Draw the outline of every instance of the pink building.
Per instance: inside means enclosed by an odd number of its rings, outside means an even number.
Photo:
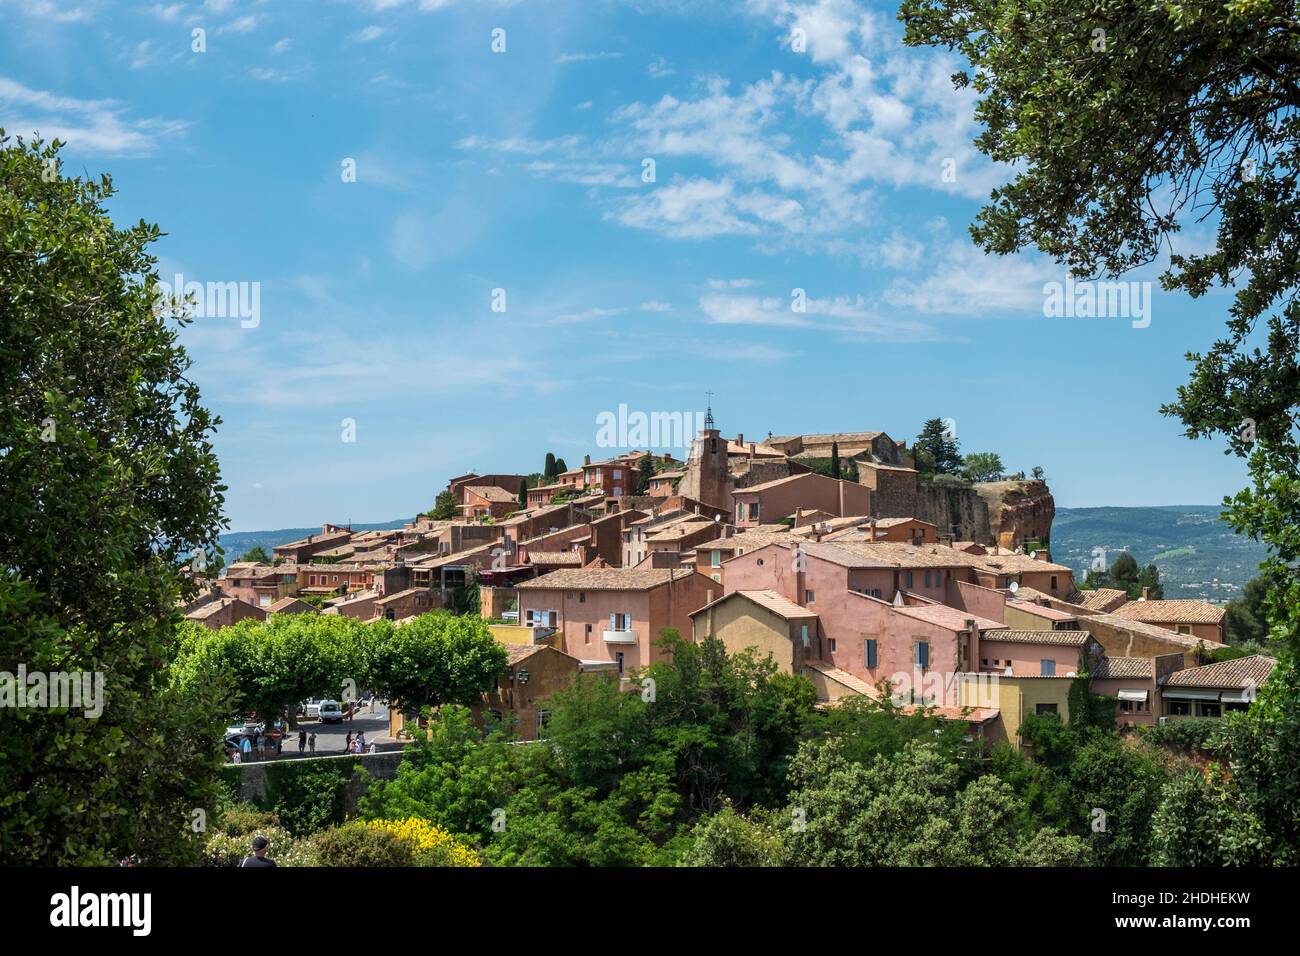
[[[780,522],[802,510],[819,510],[836,517],[870,514],[871,492],[865,486],[812,473],[803,473],[735,490],[733,496],[736,527],[752,527],[766,523]]]
[[[722,592],[711,580],[691,570],[594,568],[562,569],[518,585],[520,623],[553,628],[561,635],[563,651],[583,661],[614,661],[625,675],[632,668],[647,666],[660,658],[661,652],[654,644],[661,628],[674,627],[683,638],[692,638],[691,612],[703,607]]]

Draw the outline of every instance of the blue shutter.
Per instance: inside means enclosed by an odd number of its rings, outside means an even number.
[[[915,645],[915,664],[923,668],[928,667],[929,660],[929,656],[928,652],[929,648],[928,642],[917,642]]]
[[[869,639],[865,641],[865,666],[869,669],[875,669],[877,666],[877,641],[874,639]]]

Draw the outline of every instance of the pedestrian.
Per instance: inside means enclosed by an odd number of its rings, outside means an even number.
[[[285,736],[283,731],[278,731],[276,736],[274,737],[275,743],[275,748],[277,756],[282,754],[283,741]]]
[[[374,715],[375,709],[375,699],[373,695],[370,699],[369,710],[370,714]]]
[[[244,736],[241,743],[241,747],[245,760],[250,760],[252,757],[252,743],[249,737]]]
[[[309,736],[308,741],[310,753],[314,754],[316,750],[316,733],[312,732]]]
[[[266,850],[268,846],[268,840],[262,836],[257,836],[252,843],[252,854],[241,861],[240,867],[277,867],[276,861],[266,856]]]
[[[368,749],[368,753],[373,754],[377,753],[377,746],[375,742],[371,742]]]
[[[260,758],[264,760],[266,759],[266,739],[265,734],[259,731],[257,735],[257,747],[260,753]]]
[[[305,728],[301,728],[299,732],[298,750],[301,755],[305,751],[307,743],[307,732]]]
[[[348,707],[348,718],[349,726],[353,724],[355,709],[355,701],[350,701]]]
[[[344,752],[349,753],[353,752],[353,734],[349,731],[346,737]]]

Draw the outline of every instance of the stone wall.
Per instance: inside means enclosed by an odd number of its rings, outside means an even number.
[[[360,766],[373,778],[388,780],[396,778],[398,768],[404,758],[404,748],[371,754],[353,755],[341,754],[294,760],[293,763],[301,763],[305,760],[318,761],[330,761],[347,760],[359,761]],[[267,792],[267,769],[284,761],[269,760],[264,762],[250,762],[237,765],[240,773],[240,800],[251,802],[264,798]],[[368,787],[368,778],[356,769],[348,783],[345,798],[345,811],[348,816],[355,815],[358,800]]]

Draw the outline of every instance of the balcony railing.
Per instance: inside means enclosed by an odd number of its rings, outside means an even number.
[[[605,630],[603,633],[603,639],[605,643],[620,644],[635,644],[637,640],[635,632],[629,629],[625,630]]]

